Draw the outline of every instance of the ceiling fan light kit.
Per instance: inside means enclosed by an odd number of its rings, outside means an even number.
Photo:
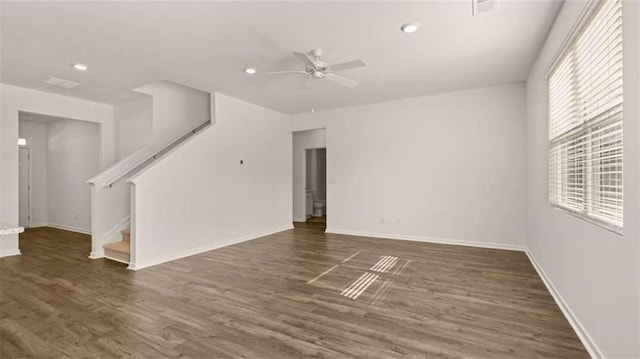
[[[407,33],[411,33],[415,32],[419,29],[420,25],[418,22],[409,22],[411,23],[407,23],[401,26],[401,31]]]
[[[266,75],[286,75],[290,74],[303,75],[315,79],[326,79],[346,87],[353,87],[357,85],[357,81],[337,74],[335,72],[365,67],[366,63],[364,60],[360,59],[332,65],[320,60],[320,59],[324,52],[320,49],[313,49],[307,53],[293,52],[293,53],[305,66],[305,70],[267,72]]]

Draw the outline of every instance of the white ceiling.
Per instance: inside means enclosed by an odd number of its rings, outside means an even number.
[[[130,89],[158,80],[167,79],[209,91],[217,91],[286,113],[294,113],[340,107],[513,82],[523,81],[561,5],[558,0],[501,0],[497,11],[471,16],[471,1],[442,0],[434,1],[335,2],[331,1],[271,2],[2,2],[1,82],[102,102],[116,104],[141,96]],[[295,76],[267,77],[261,73],[267,71],[303,68],[290,51],[305,51],[313,48],[325,49],[324,60],[334,63],[362,58],[369,64],[366,68],[346,71],[341,73],[360,82],[355,88],[345,88],[328,81],[314,80],[308,89],[301,90],[301,79]],[[42,84],[50,76],[81,82],[81,87],[66,89]],[[418,33],[403,34],[398,28],[408,21],[418,21],[422,25]],[[75,61],[89,65],[89,71],[79,72],[70,67]],[[242,68],[253,65],[260,71],[254,76],[245,75]]]

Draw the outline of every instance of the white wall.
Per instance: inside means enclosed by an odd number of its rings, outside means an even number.
[[[640,140],[638,100],[640,96],[638,72],[640,68],[640,39],[638,27],[640,20],[637,9],[640,5],[634,1],[624,1],[624,90],[625,96],[624,123],[624,191],[625,195],[624,236],[614,234],[549,206],[547,199],[547,123],[548,100],[545,74],[558,50],[583,10],[586,2],[567,1],[564,5],[528,77],[527,84],[528,199],[529,208],[528,245],[531,253],[566,304],[573,313],[574,321],[579,322],[582,327],[578,332],[590,342],[591,350],[597,354],[600,350],[607,358],[640,358],[640,336],[638,327],[640,303],[639,296],[639,266],[640,212],[638,208],[640,195],[638,170],[640,159],[638,144]]]
[[[99,157],[99,128],[95,123],[72,120],[57,120],[47,124],[48,136],[47,188],[48,196],[48,225],[87,233],[91,233],[91,195],[90,186],[85,182],[97,174],[99,169],[98,161]]]
[[[293,189],[292,199],[293,207],[293,220],[300,222],[306,221],[306,185],[307,181],[306,177],[307,167],[305,150],[309,149],[326,147],[326,129],[316,129],[314,130],[295,132],[293,134],[292,173]]]
[[[19,136],[28,139],[31,156],[31,225],[35,227],[48,225],[83,232],[91,232],[91,214],[90,187],[84,182],[97,173],[99,153],[99,128],[97,123],[72,120],[59,120],[45,123],[20,120],[19,125]]]
[[[153,143],[153,99],[150,95],[143,98],[119,104],[114,107],[114,115],[115,137],[117,153],[117,159],[121,159]]]
[[[313,201],[317,201],[318,197],[318,164],[317,149],[306,150],[306,159],[307,163],[306,180],[307,185],[306,189],[312,190],[313,194]]]
[[[4,84],[0,84],[0,207],[0,221],[12,224],[18,223],[18,150],[17,142],[18,134],[18,112],[23,111],[94,122],[100,124],[100,168],[104,168],[113,162],[115,154],[114,147],[113,106],[23,88]],[[0,257],[3,256],[19,254],[17,235],[4,235],[0,241]]]
[[[31,190],[30,191],[30,211],[31,219],[30,223],[31,227],[42,226],[47,224],[47,125],[43,123],[20,120],[19,123],[19,137],[27,139],[27,143],[30,153],[31,160],[30,177]],[[20,197],[20,201],[24,200]]]
[[[326,200],[326,149],[316,149],[317,173],[317,190],[315,191],[315,195],[318,200]]]
[[[153,142],[162,144],[182,135],[210,118],[211,111],[210,104],[210,94],[206,92],[165,80],[146,85],[134,90],[153,96]]]
[[[525,147],[525,84],[506,85],[298,115],[292,117],[292,131],[326,127],[328,231],[406,239],[440,241],[506,248],[522,248],[526,242]]]
[[[305,150],[305,159],[306,165],[305,180],[306,178],[305,185],[305,189],[310,189],[313,185],[312,181],[313,175],[313,170],[314,170],[312,166],[314,149],[307,149],[309,150]],[[294,144],[295,142],[295,136],[296,134],[294,132]],[[295,172],[295,167],[294,170]]]
[[[314,148],[312,149],[307,149],[304,159],[306,163],[306,173],[305,171],[306,181],[305,190],[311,190],[313,195],[313,202],[326,199],[326,148]]]
[[[130,268],[137,269],[223,246],[240,241],[291,228],[291,153],[292,143],[288,116],[224,95],[216,94],[216,123],[134,178],[132,218],[132,258]]]

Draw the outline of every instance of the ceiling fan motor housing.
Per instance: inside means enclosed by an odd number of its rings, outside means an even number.
[[[315,68],[310,66],[307,66],[305,71],[310,74],[313,78],[320,79],[324,78],[326,75],[326,73],[330,71],[330,69],[329,65],[325,62],[316,60],[317,61],[313,61]]]
[[[320,58],[323,54],[324,53],[323,50],[319,49],[314,49],[310,51],[309,50],[309,55],[310,55],[316,58],[316,60]]]

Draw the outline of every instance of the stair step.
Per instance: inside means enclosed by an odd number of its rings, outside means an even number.
[[[103,248],[106,249],[122,253],[130,254],[130,243],[124,241],[120,241],[120,242],[109,243],[103,245]]]
[[[130,228],[126,228],[121,231],[121,236],[122,234],[123,241],[125,241],[129,242],[130,240]]]
[[[105,253],[105,257],[110,259],[115,260],[120,262],[129,263],[130,259],[130,242],[126,241],[119,242],[109,243],[103,245]]]

